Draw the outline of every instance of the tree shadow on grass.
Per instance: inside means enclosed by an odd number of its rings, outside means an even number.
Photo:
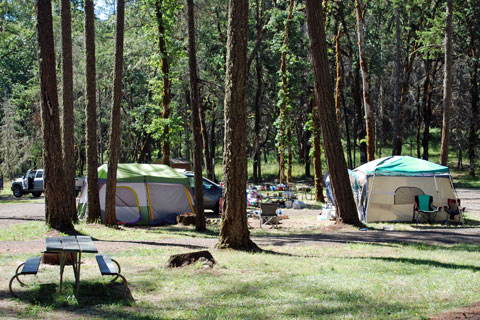
[[[70,311],[80,308],[90,307],[102,305],[118,305],[131,306],[134,300],[128,288],[124,295],[124,290],[123,283],[97,282],[84,282],[80,284],[78,294],[75,294],[75,287],[74,283],[66,282],[63,285],[63,291],[60,295],[58,284],[49,283],[45,284],[41,284],[23,291],[19,294],[17,299],[30,304]]]
[[[468,265],[464,265],[452,263],[445,263],[433,260],[425,259],[408,258],[396,257],[397,258],[391,257],[354,257],[351,259],[370,260],[377,260],[389,262],[400,263],[406,263],[414,265],[422,265],[430,267],[438,267],[447,269],[460,270],[468,270],[476,272],[480,271],[480,267],[476,266]]]

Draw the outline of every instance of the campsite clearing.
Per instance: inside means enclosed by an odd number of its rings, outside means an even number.
[[[315,210],[294,210],[283,213],[289,216],[290,228],[250,230],[253,238],[266,252],[258,254],[212,249],[217,240],[217,229],[211,225],[207,234],[197,234],[192,227],[169,226],[165,227],[123,227],[117,230],[98,225],[81,224],[76,229],[94,237],[99,251],[112,252],[122,265],[122,271],[129,280],[129,298],[123,298],[118,288],[99,278],[96,266],[88,257],[82,267],[82,283],[78,297],[73,294],[73,277],[70,270],[66,270],[65,294],[57,294],[58,269],[41,266],[36,285],[24,288],[20,300],[11,299],[6,290],[0,291],[0,317],[11,318],[65,319],[102,319],[113,318],[136,319],[295,319],[386,319],[426,319],[435,314],[472,305],[480,300],[480,287],[478,254],[480,250],[479,231],[480,211],[468,213],[476,221],[466,227],[416,226],[405,224],[394,224],[395,231],[379,231],[380,226],[372,225],[377,229],[364,232],[351,228],[330,225],[307,227],[306,221],[313,221]],[[27,207],[17,210],[9,206],[0,205],[0,214],[5,221],[18,220],[7,228],[0,227],[0,283],[4,289],[17,264],[43,249],[45,235],[55,236],[55,231],[46,231],[43,221],[19,220],[24,219],[43,219],[43,210],[31,211],[29,217],[20,215]],[[162,267],[170,255],[207,248],[219,264],[209,271],[199,265],[173,270]],[[459,190],[468,208],[477,208],[480,203],[480,192]]]

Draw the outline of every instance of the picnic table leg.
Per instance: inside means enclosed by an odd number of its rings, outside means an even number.
[[[60,283],[59,292],[62,293],[63,278],[63,274],[65,265],[66,255],[64,252],[60,252],[59,254],[60,262]]]
[[[78,293],[80,277],[81,259],[81,250],[78,254],[78,264],[75,271],[76,287],[76,293]]]

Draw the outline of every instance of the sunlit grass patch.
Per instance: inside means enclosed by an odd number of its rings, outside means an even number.
[[[48,229],[46,226],[44,221],[36,221],[32,222],[29,222],[17,224],[12,225],[7,228],[0,228],[0,241],[22,241],[36,239],[41,238],[45,234]]]
[[[27,279],[33,284],[19,290],[22,296],[17,300],[19,317],[32,317],[47,318],[57,311],[81,317],[101,319],[296,319],[420,319],[447,309],[456,308],[480,301],[480,279],[477,275],[480,270],[478,255],[480,244],[465,244],[449,245],[421,243],[341,243],[312,245],[307,242],[291,244],[286,241],[281,245],[263,245],[264,252],[256,253],[209,249],[217,263],[211,268],[206,268],[200,263],[180,268],[166,268],[166,263],[171,255],[193,251],[192,247],[161,239],[182,238],[188,245],[188,239],[216,237],[216,230],[206,234],[193,232],[193,227],[113,228],[92,224],[80,224],[76,228],[102,242],[124,242],[129,244],[113,248],[96,246],[119,262],[128,281],[128,295],[122,296],[120,284],[111,284],[109,276],[101,276],[93,254],[82,254],[81,281],[79,295],[74,294],[74,280],[70,265],[65,268],[65,285],[63,294],[58,293],[58,266],[41,266],[38,275]],[[0,279],[5,288],[17,265],[28,257],[27,253],[0,254]],[[275,235],[277,230],[252,231],[252,236],[260,238]]]

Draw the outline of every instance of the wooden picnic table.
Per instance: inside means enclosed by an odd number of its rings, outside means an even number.
[[[75,286],[77,293],[78,290],[80,278],[81,258],[82,252],[87,253],[99,253],[90,236],[63,236],[61,237],[52,237],[46,238],[46,253],[59,253],[60,271],[60,293],[62,292],[63,274],[66,262],[70,260],[73,268],[75,279]]]

